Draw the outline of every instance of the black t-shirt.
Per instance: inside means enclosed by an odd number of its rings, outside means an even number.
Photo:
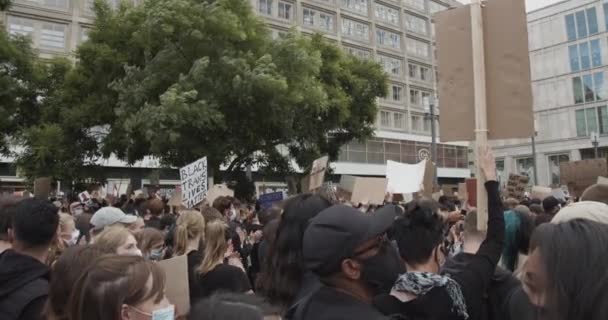
[[[410,301],[402,302],[393,296],[388,294],[383,294],[374,298],[374,306],[384,314],[390,316],[404,315],[407,320],[464,320],[464,317],[458,315],[455,310],[451,310],[452,301],[448,293],[444,287],[436,287],[424,295]]]
[[[220,264],[209,272],[203,275],[196,274],[196,281],[191,289],[191,304],[194,304],[196,300],[207,297],[217,292],[223,292],[246,293],[252,289],[246,274],[240,268],[225,264]]]
[[[198,251],[192,251],[187,254],[188,272],[190,298],[190,300],[192,307],[195,303],[202,295],[200,292],[200,288],[198,284],[198,278],[196,270],[201,263],[203,259],[203,255]]]
[[[381,320],[388,319],[370,305],[363,302],[350,295],[326,286],[322,286],[306,300],[301,302],[297,309],[303,308],[300,310],[296,310],[293,314],[293,320]]]

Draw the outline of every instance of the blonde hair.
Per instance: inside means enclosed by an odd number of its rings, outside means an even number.
[[[125,226],[113,225],[115,226],[106,227],[100,234],[96,236],[94,240],[94,244],[106,253],[116,254],[117,249],[124,244],[125,244],[129,236],[132,236],[132,234]]]
[[[154,245],[160,243],[164,243],[164,233],[157,229],[153,228],[146,228],[141,231],[134,233],[135,238],[137,242],[137,245],[144,255],[145,256],[149,254]]]
[[[211,271],[217,264],[222,262],[225,254],[228,248],[227,234],[228,232],[228,225],[224,222],[220,220],[215,220],[207,223],[205,230],[205,241],[204,258],[197,270],[199,274],[203,275]]]
[[[205,220],[200,212],[193,210],[181,211],[179,218],[177,218],[174,239],[174,255],[177,256],[186,254],[189,239],[190,240],[199,237],[203,240],[205,233]]]
[[[63,232],[64,227],[70,223],[75,224],[75,220],[72,215],[65,213],[59,213],[59,224]]]

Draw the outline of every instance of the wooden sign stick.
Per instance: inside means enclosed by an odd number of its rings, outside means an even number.
[[[475,123],[475,146],[477,188],[477,230],[487,230],[488,212],[487,194],[484,186],[486,179],[481,166],[483,155],[480,150],[484,150],[488,143],[486,84],[484,44],[483,28],[482,5],[481,0],[474,0],[470,7],[471,11],[472,46],[473,60],[474,91]]]

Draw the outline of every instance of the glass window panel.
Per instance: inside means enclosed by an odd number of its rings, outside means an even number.
[[[571,40],[576,40],[577,37],[576,32],[576,25],[575,21],[574,14],[570,14],[565,16],[568,40],[573,41]],[[607,9],[606,4],[604,6],[606,12]]]
[[[370,153],[382,153],[384,152],[384,148],[383,141],[380,141],[370,140],[368,141],[367,142],[367,152]]]
[[[517,169],[517,173],[520,174],[527,175],[529,178],[529,185],[535,185],[533,172],[534,169],[533,158],[529,157],[531,158],[525,158],[517,159],[516,161]]]
[[[305,8],[303,10],[303,24],[309,26],[313,26],[314,24],[315,12],[312,10]]]
[[[258,3],[258,9],[259,13],[266,15],[271,15],[272,13],[272,0],[259,0]]]
[[[595,99],[595,94],[593,90],[593,86],[592,75],[584,75],[583,78],[583,83],[585,98],[585,102],[593,102]]]
[[[605,89],[603,72],[598,72],[593,74],[594,86],[595,99],[597,100],[601,100],[606,99],[605,93]]]
[[[578,71],[580,68],[580,64],[578,50],[578,46],[576,45],[571,45],[568,47],[569,53],[571,71]]]
[[[598,133],[598,124],[597,113],[596,108],[587,108],[589,109],[585,109],[586,118],[587,122],[587,127],[588,133],[594,132]]]
[[[598,33],[598,31],[597,16],[595,7],[593,7],[586,10],[587,15],[588,31],[589,35],[592,35]]]
[[[279,10],[278,14],[279,18],[285,19],[287,20],[291,20],[292,14],[291,12],[292,8],[292,4],[283,2],[279,2],[279,5],[278,10]]]
[[[11,15],[8,20],[8,25],[9,33],[12,35],[32,36],[35,30],[33,21],[27,19],[12,17]]]
[[[587,25],[585,16],[585,12],[584,10],[582,11],[576,12],[576,25],[578,33],[577,32],[578,38],[586,37],[588,33],[587,30]]]
[[[608,3],[604,3],[603,6],[605,21],[605,27],[607,31],[608,29]]]
[[[40,46],[45,48],[65,50],[65,25],[45,23],[42,26],[40,37]]]
[[[592,65],[595,67],[601,66],[602,62],[601,61],[601,56],[600,41],[599,39],[595,39],[590,42],[591,47]]]
[[[590,57],[589,44],[586,42],[579,44],[580,57],[581,65],[581,69],[587,69],[591,67]]]
[[[353,141],[349,143],[349,151],[358,151],[365,152],[366,150],[366,144],[363,142],[355,141]]]
[[[565,154],[561,154],[559,155],[553,155],[549,156],[549,168],[551,175],[551,184],[556,186],[560,184],[560,165],[565,162],[569,162],[569,155]]]
[[[380,118],[380,122],[381,126],[385,127],[389,127],[390,125],[390,113],[385,111],[381,111]]]
[[[584,101],[583,87],[582,82],[580,77],[574,77],[573,80],[573,93],[574,99],[576,104],[583,103]]]
[[[385,143],[385,151],[388,153],[394,153],[399,154],[400,152],[400,144],[396,143]],[[404,114],[400,114],[398,115],[402,115]],[[397,116],[397,113],[396,114]]]
[[[423,0],[405,0],[405,4],[413,8],[417,9],[421,11],[425,11],[425,1]]]
[[[597,108],[599,121],[599,130],[600,134],[604,134],[608,133],[608,107],[606,106],[602,106]]]
[[[576,122],[577,136],[582,137],[587,136],[587,130],[585,116],[585,111],[586,110],[582,109],[581,110],[577,110],[575,114]]]

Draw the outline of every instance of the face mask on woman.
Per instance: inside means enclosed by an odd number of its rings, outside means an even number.
[[[140,314],[142,315],[149,316],[151,320],[174,320],[175,318],[175,309],[174,305],[173,305],[168,306],[168,307],[155,310],[151,313],[148,313],[138,309],[132,306],[130,306],[135,312]]]
[[[75,230],[71,233],[71,237],[70,240],[67,241],[68,246],[73,246],[77,244],[79,236],[80,236],[80,232],[79,230]]]
[[[151,249],[150,252],[148,259],[154,261],[159,261],[163,258],[165,250],[164,248],[160,248],[158,249]]]

